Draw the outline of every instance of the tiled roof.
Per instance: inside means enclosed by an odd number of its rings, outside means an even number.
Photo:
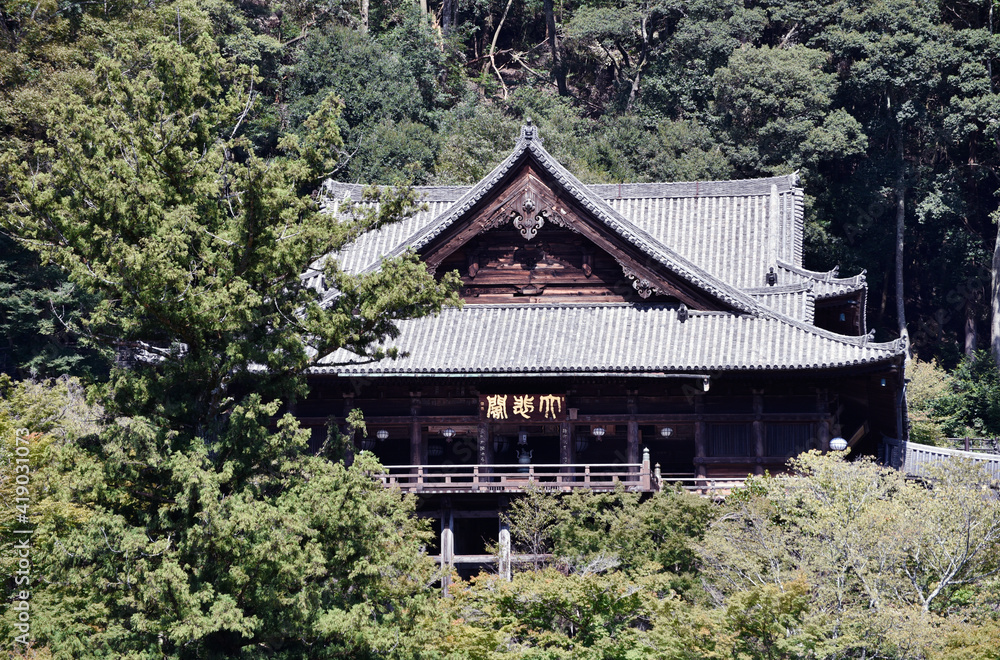
[[[396,256],[408,249],[420,250],[462,218],[501,184],[514,168],[530,158],[553,177],[561,188],[581,206],[625,241],[637,247],[644,253],[697,288],[722,301],[735,310],[757,314],[760,310],[753,299],[656,239],[643,229],[616,211],[596,193],[583,184],[544,149],[532,128],[524,129],[512,153],[488,175],[459,198],[450,208],[389,252],[387,256]],[[375,262],[369,269],[378,267]]]
[[[816,297],[812,290],[813,285],[809,283],[770,286],[759,288],[747,289],[743,290],[750,295],[760,304],[772,310],[790,317],[796,320],[811,324],[815,321],[815,301]]]
[[[855,276],[847,278],[839,278],[837,268],[827,272],[811,271],[778,259],[776,272],[778,284],[811,284],[817,299],[832,298],[862,291],[867,288],[865,270]]]
[[[584,186],[544,150],[529,126],[508,158],[476,186],[418,188],[429,208],[411,218],[365,235],[336,256],[342,269],[355,273],[376,269],[384,257],[421,249],[475,208],[527,158],[533,158],[576,203],[620,237],[700,289],[725,302],[734,312],[694,312],[683,322],[674,308],[657,305],[540,303],[500,305],[469,305],[462,309],[445,309],[439,316],[399,322],[400,336],[390,344],[408,354],[399,359],[373,362],[342,349],[322,359],[314,372],[347,375],[622,373],[781,370],[839,367],[897,361],[905,349],[902,342],[873,343],[870,336],[847,337],[813,327],[816,300],[858,292],[862,301],[866,290],[864,273],[852,278],[838,278],[836,273],[802,269],[802,195],[794,175],[741,181]],[[345,197],[361,200],[363,186],[327,182],[325,192],[326,210],[336,213]],[[765,287],[767,271],[774,268],[778,283]],[[303,276],[321,286],[317,269]]]
[[[384,256],[396,248],[405,245],[408,239],[428,225],[433,219],[445,211],[452,205],[451,201],[425,199],[427,209],[401,221],[387,225],[377,230],[364,233],[356,240],[336,255],[339,267],[349,273],[359,273],[378,265]],[[329,195],[324,204],[324,210],[335,214],[346,196],[355,201],[360,200],[363,187],[327,182],[324,192]],[[314,269],[319,271],[319,264],[314,264]]]
[[[656,305],[617,304],[468,305],[461,309],[447,308],[439,316],[399,322],[400,336],[390,343],[409,355],[401,358],[369,362],[343,349],[324,358],[312,372],[375,376],[437,374],[604,374],[629,373],[652,375],[667,372],[706,372],[832,368],[897,361],[903,350],[902,342],[874,343],[868,336],[845,337],[786,318],[739,315],[730,313],[690,311],[687,319],[681,322],[677,310]]]
[[[576,184],[594,199],[602,201],[620,219],[646,235],[646,241],[660,249],[667,248],[724,283],[743,289],[764,286],[769,268],[776,265],[780,283],[817,282],[814,292],[819,298],[839,295],[865,286],[863,274],[853,278],[837,278],[835,274],[802,269],[802,190],[796,186],[795,174],[776,177],[734,181],[593,185]],[[349,273],[373,269],[385,255],[403,250],[412,238],[436,235],[434,228],[447,226],[441,214],[456,217],[461,209],[449,209],[464,197],[475,198],[474,187],[417,187],[429,208],[399,223],[365,234],[338,255],[339,266]],[[327,181],[324,190],[324,208],[334,213],[345,196],[360,201],[364,186]],[[496,169],[505,171],[514,163],[510,157]],[[483,181],[494,180],[503,173],[495,173]],[[545,162],[555,162],[546,152]]]
[[[795,186],[795,175],[785,176],[754,180],[673,184],[643,184],[623,185],[620,194],[617,186],[594,186],[617,211],[645,230],[661,243],[667,245],[722,280],[739,288],[765,286],[767,272],[779,259],[798,264],[802,263],[802,191]]]

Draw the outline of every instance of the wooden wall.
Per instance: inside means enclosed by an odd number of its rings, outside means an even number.
[[[524,239],[514,227],[508,224],[475,237],[446,258],[438,268],[438,272],[459,271],[464,285],[462,295],[467,303],[566,302],[674,302],[674,298],[654,295],[644,300],[640,297],[614,258],[581,235],[554,225],[545,225],[531,241]]]

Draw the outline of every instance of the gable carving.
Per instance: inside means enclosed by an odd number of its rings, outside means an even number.
[[[465,283],[463,297],[470,302],[502,302],[507,297],[529,297],[534,301],[681,301],[696,309],[723,309],[727,306],[677,274],[665,270],[626,237],[617,234],[601,220],[593,218],[595,209],[536,166],[529,158],[519,167],[509,171],[505,182],[499,183],[446,231],[440,233],[420,251],[430,271],[458,269]],[[532,263],[525,255],[541,247],[539,263]]]
[[[558,202],[553,195],[540,191],[539,181],[530,176],[515,191],[513,195],[508,195],[493,206],[492,212],[488,212],[479,225],[484,232],[495,229],[509,222],[513,224],[526,240],[533,240],[537,235],[539,230],[547,223],[573,231],[577,231],[573,224],[567,220],[557,208]],[[547,188],[541,187],[547,192]]]
[[[617,261],[622,267],[624,275],[631,281],[633,287],[642,299],[648,299],[652,294],[663,295],[668,293],[649,280],[641,276],[621,261]]]
[[[533,217],[525,218],[516,212],[512,214],[512,222],[526,240],[531,240],[536,236],[538,231],[544,224],[544,219],[541,214],[537,214]]]

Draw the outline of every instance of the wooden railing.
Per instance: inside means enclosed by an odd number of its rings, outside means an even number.
[[[403,491],[416,493],[521,492],[530,484],[546,489],[566,491],[580,488],[596,491],[611,491],[621,486],[632,492],[652,492],[675,485],[689,491],[712,496],[726,494],[735,487],[742,485],[744,480],[740,478],[715,478],[697,477],[692,474],[661,474],[658,468],[650,469],[649,463],[633,464],[528,464],[454,465],[406,465],[384,466],[381,474],[374,475],[387,487],[397,487]]]
[[[994,437],[988,438],[966,437],[958,437],[954,438],[944,438],[947,447],[952,449],[969,451],[979,453],[994,454],[1000,456],[1000,439]]]
[[[903,469],[908,476],[919,477],[928,476],[928,468],[955,457],[968,459],[982,465],[994,478],[1000,479],[1000,456],[976,452],[972,452],[925,445],[907,441]]]
[[[490,465],[415,465],[385,466],[382,474],[376,475],[387,487],[397,487],[406,492],[521,492],[529,484],[559,490],[581,488],[593,490],[614,490],[621,483],[628,490],[647,491],[652,489],[652,475],[648,467],[644,471],[643,464],[494,464]]]

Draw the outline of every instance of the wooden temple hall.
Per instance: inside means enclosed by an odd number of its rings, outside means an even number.
[[[311,375],[311,395],[295,411],[320,434],[329,417],[363,410],[369,436],[355,438],[359,449],[373,451],[385,467],[385,486],[420,494],[418,511],[436,519],[442,534],[441,561],[460,564],[484,561],[485,543],[499,538],[498,512],[530,482],[557,489],[626,489],[650,493],[675,481],[696,490],[730,486],[750,473],[781,470],[788,458],[810,448],[828,450],[831,438],[842,437],[858,452],[894,462],[904,433],[903,342],[874,343],[866,327],[865,274],[844,278],[803,268],[803,194],[794,175],[739,181],[584,185],[549,154],[529,120],[509,156],[474,187],[418,187],[428,208],[411,218],[363,236],[335,257],[343,269],[358,273],[379,268],[382,258],[413,250],[433,273],[459,272],[464,307],[447,309],[437,316],[401,322],[394,342],[404,357],[375,361],[341,350],[324,358]],[[335,213],[346,198],[361,200],[361,186],[328,182],[325,188],[327,211]],[[315,286],[324,286],[318,269],[304,275]]]

